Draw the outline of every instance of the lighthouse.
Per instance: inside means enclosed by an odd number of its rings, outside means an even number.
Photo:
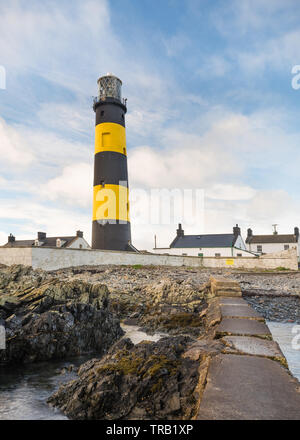
[[[126,102],[121,95],[122,81],[111,73],[98,78],[98,95],[94,100],[93,108],[96,116],[95,131],[94,181],[93,185],[93,212],[92,235],[92,248],[97,249],[131,251],[137,250],[131,245],[131,231],[129,213],[129,193],[125,126]]]

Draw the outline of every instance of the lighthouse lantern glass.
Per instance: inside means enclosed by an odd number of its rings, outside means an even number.
[[[99,99],[104,99],[107,97],[113,98],[118,100],[121,101],[121,90],[122,82],[117,77],[113,76],[103,76],[98,80],[99,90]]]

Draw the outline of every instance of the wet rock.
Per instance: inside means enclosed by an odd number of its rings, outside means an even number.
[[[181,336],[162,339],[156,343],[142,342],[134,346],[127,338],[115,344],[101,360],[94,359],[83,365],[78,372],[78,378],[62,387],[49,398],[48,403],[59,408],[69,417],[75,419],[105,419],[109,420],[122,419],[174,419],[191,418],[196,402],[193,392],[198,382],[199,372],[198,374],[199,362],[181,356],[192,341],[191,338]]]
[[[119,320],[108,311],[109,293],[107,286],[99,283],[91,284],[77,280],[67,282],[54,278],[50,279],[45,275],[26,267],[18,266],[12,266],[9,271],[6,267],[3,274],[0,269],[0,278],[5,286],[10,290],[9,294],[0,294],[0,316],[4,321],[6,332],[6,350],[0,350],[0,361],[10,363],[23,363],[62,358],[88,352],[95,351],[102,354],[118,339],[123,335]],[[28,281],[24,289],[19,284],[24,278]],[[17,287],[13,289],[13,282]]]

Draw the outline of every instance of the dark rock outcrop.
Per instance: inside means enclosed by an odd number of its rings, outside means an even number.
[[[116,343],[102,359],[94,359],[82,365],[78,372],[78,378],[62,387],[48,399],[48,403],[59,408],[69,417],[75,419],[105,419],[109,420],[122,419],[191,419],[196,403],[196,399],[193,393],[198,383],[200,361],[181,356],[193,341],[191,338],[182,336],[164,338],[155,343],[147,342],[142,342],[134,346],[129,339],[124,339]]]
[[[6,350],[0,350],[0,361],[20,363],[62,358],[93,351],[103,354],[118,339],[123,335],[118,319],[108,311],[109,297],[109,292],[106,285],[100,284],[91,284],[81,281],[66,282],[53,278],[49,279],[45,273],[20,266],[13,266],[8,269],[4,269],[4,275],[0,270],[0,280],[2,280],[2,293],[0,293],[0,318],[4,323],[6,330]],[[20,281],[26,277],[25,289]]]

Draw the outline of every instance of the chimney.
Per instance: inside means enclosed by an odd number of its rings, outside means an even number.
[[[41,241],[46,239],[46,233],[44,232],[38,232],[37,235],[38,240]]]
[[[299,229],[300,228],[296,227],[294,229],[294,234],[296,237],[296,238],[297,243],[299,239]]]
[[[241,230],[238,225],[237,223],[235,227],[233,227],[233,233],[235,237],[236,237],[241,234]]]
[[[184,235],[184,229],[183,231],[182,226],[179,222],[178,227],[177,231],[176,229],[177,235],[177,237],[183,237]]]
[[[83,238],[83,232],[79,230],[77,231],[76,232],[76,236],[79,237]]]
[[[8,237],[8,242],[11,243],[15,242],[15,236],[11,235],[13,234],[11,232],[10,235]]]
[[[248,228],[247,231],[247,237],[249,238],[253,236],[253,232],[251,228]]]

